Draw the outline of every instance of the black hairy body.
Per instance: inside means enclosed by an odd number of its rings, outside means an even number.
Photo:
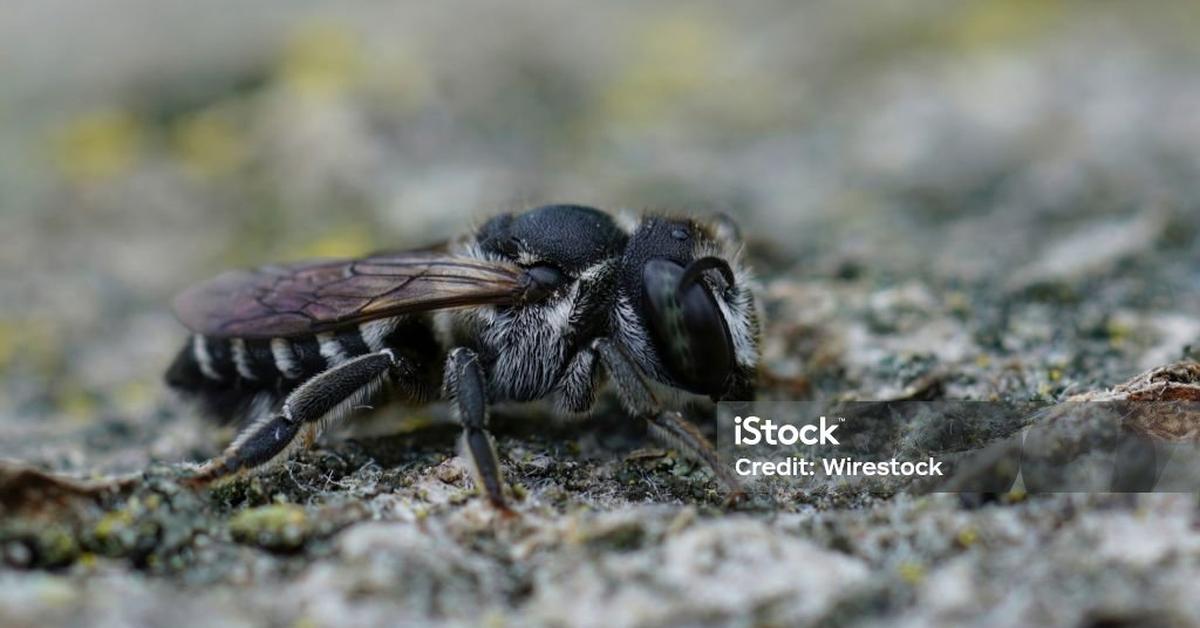
[[[693,455],[705,460],[732,489],[737,486],[704,438],[670,407],[689,393],[719,399],[748,397],[758,357],[756,310],[740,258],[740,244],[729,222],[648,216],[623,224],[605,212],[576,205],[554,205],[492,218],[472,234],[429,250],[225,275],[183,294],[177,304],[182,319],[196,332],[181,351],[165,377],[170,386],[198,400],[217,419],[242,421],[246,427],[225,454],[202,467],[196,481],[207,481],[282,458],[297,443],[312,443],[324,426],[390,394],[415,403],[446,398],[464,429],[463,444],[479,483],[495,504],[505,505],[494,446],[487,431],[487,407],[495,402],[549,400],[564,414],[586,413],[604,382],[611,380],[626,409]],[[714,361],[702,366],[697,355]]]

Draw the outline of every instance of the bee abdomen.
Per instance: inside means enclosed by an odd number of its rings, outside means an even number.
[[[218,387],[223,383],[231,384],[235,375],[231,346],[228,341],[215,341],[200,335],[193,335],[181,349],[164,377],[168,385],[174,388],[187,391]]]
[[[266,339],[217,338],[194,334],[177,356],[166,377],[168,384],[181,390],[194,390],[235,387],[252,388],[289,388],[339,363],[384,348],[384,339],[395,327],[393,320],[371,322],[331,332],[297,337]]]

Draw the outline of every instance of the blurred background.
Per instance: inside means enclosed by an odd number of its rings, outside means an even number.
[[[71,442],[82,434],[94,448],[137,443],[101,466],[135,470],[146,458],[177,459],[187,453],[164,439],[159,375],[185,335],[168,310],[173,293],[224,268],[316,256],[358,255],[377,248],[416,245],[456,234],[491,214],[560,200],[614,208],[728,212],[742,221],[765,279],[874,277],[887,284],[918,276],[933,286],[965,286],[999,294],[1081,277],[1103,282],[1115,268],[1130,268],[1120,302],[1136,316],[1109,333],[1133,335],[1146,319],[1176,347],[1196,336],[1196,229],[1200,195],[1200,4],[1186,0],[1153,3],[948,0],[819,3],[615,2],[603,6],[545,2],[338,3],[151,0],[43,0],[0,4],[0,454],[70,469],[92,461]],[[172,433],[203,428],[174,422]]]

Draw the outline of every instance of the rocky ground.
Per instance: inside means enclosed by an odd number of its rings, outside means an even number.
[[[0,625],[468,624],[635,625],[905,624],[1200,624],[1200,509],[1196,493],[933,494],[901,482],[797,484],[728,509],[709,470],[653,443],[607,399],[591,422],[562,426],[535,409],[510,408],[497,417],[504,471],[519,497],[516,518],[502,518],[474,496],[442,409],[390,408],[324,438],[315,449],[265,474],[199,493],[179,485],[186,464],[213,456],[232,436],[171,401],[158,378],[184,334],[167,307],[178,288],[226,267],[417,244],[448,236],[491,212],[558,200],[682,211],[726,210],[742,222],[760,281],[765,322],[760,397],[770,400],[973,400],[1051,404],[1107,390],[1146,370],[1195,359],[1200,338],[1200,233],[1195,14],[1189,2],[1150,14],[1117,5],[916,1],[900,12],[867,1],[822,8],[766,3],[737,14],[667,3],[650,10],[611,6],[586,15],[526,2],[501,13],[464,3],[459,12],[353,6],[335,14],[245,12],[231,25],[183,2],[156,14],[134,0],[112,0],[107,10],[54,22],[55,3],[0,19],[17,70],[0,110],[17,121],[0,135],[0,265]],[[1000,429],[923,420],[874,426],[897,451],[978,452],[1023,428],[1059,420],[1040,412]],[[1171,372],[1182,390],[1194,385],[1186,365]],[[58,52],[39,46],[53,22]],[[688,409],[711,429],[710,411]]]

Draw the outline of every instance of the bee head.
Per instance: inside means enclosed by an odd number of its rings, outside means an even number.
[[[626,333],[627,345],[635,345],[631,352],[644,370],[666,384],[715,399],[745,398],[749,395],[757,365],[757,316],[752,296],[738,261],[741,247],[731,223],[704,224],[693,221],[646,217],[632,233],[623,261],[625,297],[635,304],[642,327],[639,334]]]

